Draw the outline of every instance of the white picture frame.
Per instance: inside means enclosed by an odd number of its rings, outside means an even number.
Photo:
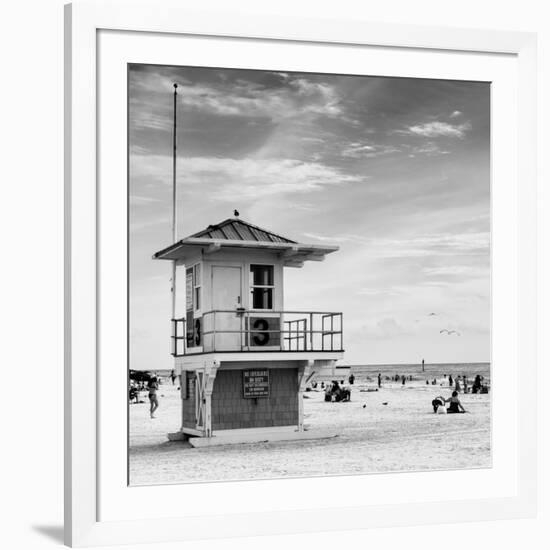
[[[176,2],[164,2],[162,11],[152,1],[131,5],[115,5],[83,1],[65,8],[65,103],[66,107],[65,170],[65,278],[65,543],[71,546],[85,546],[176,541],[195,539],[306,532],[320,523],[327,530],[415,524],[534,516],[536,505],[536,438],[537,410],[529,396],[536,394],[536,144],[536,35],[527,33],[470,30],[382,24],[346,19],[331,21],[293,17],[262,17],[249,14],[220,13],[216,15],[187,8]],[[511,144],[517,143],[517,171],[512,175],[517,187],[517,208],[511,230],[515,253],[511,255],[518,276],[514,279],[516,308],[511,307],[515,368],[521,358],[522,383],[512,380],[513,391],[517,393],[517,407],[513,407],[515,490],[503,496],[477,494],[475,498],[446,499],[435,495],[425,501],[405,502],[362,503],[360,498],[336,505],[315,508],[282,506],[274,510],[259,506],[257,511],[224,512],[223,507],[211,513],[163,511],[154,516],[129,514],[123,519],[114,519],[99,511],[102,496],[109,490],[109,474],[100,484],[98,471],[109,457],[110,447],[99,432],[102,414],[98,363],[100,358],[101,310],[98,288],[101,282],[99,261],[105,241],[99,239],[104,221],[98,189],[98,88],[98,33],[111,30],[119,32],[162,33],[156,36],[211,37],[266,41],[276,46],[290,43],[405,49],[416,57],[426,52],[452,52],[494,54],[511,58],[517,78],[517,134]],[[276,480],[243,487],[248,499],[270,490],[276,496]],[[209,483],[194,489],[221,503],[225,484]],[[182,487],[172,486],[169,498],[176,498]],[[143,519],[148,519],[148,530],[138,528]],[[446,476],[445,471],[423,475]],[[493,346],[505,346],[505,342],[494,341]]]

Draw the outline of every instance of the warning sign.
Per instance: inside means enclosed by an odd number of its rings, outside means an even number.
[[[243,371],[243,397],[248,398],[269,397],[270,390],[269,370],[266,369],[262,370],[251,370]]]

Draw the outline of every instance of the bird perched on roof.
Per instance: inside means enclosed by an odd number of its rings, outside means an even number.
[[[235,209],[234,212],[234,217],[239,217],[240,214],[238,210]]]

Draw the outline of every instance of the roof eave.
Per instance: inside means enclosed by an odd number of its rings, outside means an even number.
[[[205,238],[186,238],[154,254],[152,259],[158,259],[177,260],[185,254],[177,254],[178,248],[182,253],[184,247],[214,247],[218,250],[225,248],[228,249],[243,248],[269,250],[281,252],[289,251],[296,256],[307,254],[316,254],[322,256],[339,250],[338,246],[296,243],[288,243],[265,241],[255,241],[216,239]]]

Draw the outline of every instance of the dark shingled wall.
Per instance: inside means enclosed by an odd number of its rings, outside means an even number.
[[[182,399],[182,424],[187,427],[192,428],[196,428],[195,407],[195,386],[196,380],[194,372],[185,372],[184,370],[183,375],[187,376],[187,399]]]
[[[298,425],[297,368],[285,368],[283,369],[270,369],[270,396],[257,398],[257,401],[243,397],[243,377],[242,370],[219,370],[216,377],[212,398],[212,429],[214,430]],[[265,367],[261,364],[249,363],[246,370]]]

